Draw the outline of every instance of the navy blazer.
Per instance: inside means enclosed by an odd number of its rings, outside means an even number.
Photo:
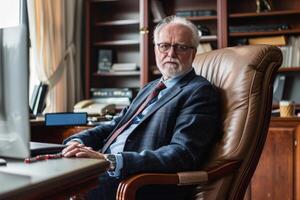
[[[206,158],[208,152],[214,140],[217,136],[219,115],[218,95],[216,90],[205,78],[196,75],[194,69],[186,75],[170,90],[156,102],[152,109],[148,112],[126,140],[123,152],[119,152],[123,155],[123,160],[122,179],[130,175],[142,172],[174,172],[197,169]],[[89,146],[96,150],[101,149],[107,139],[114,130],[126,123],[151,92],[160,79],[158,79],[147,84],[139,93],[133,101],[130,106],[124,109],[119,116],[106,125],[101,125],[72,136],[65,141],[65,143],[74,138],[80,138],[86,146]]]

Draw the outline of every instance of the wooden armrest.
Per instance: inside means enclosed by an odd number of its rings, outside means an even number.
[[[146,185],[157,184],[177,184],[179,183],[179,179],[177,174],[175,173],[144,173],[142,174],[136,175],[132,177],[121,182],[118,187],[117,194],[117,200],[133,200],[135,199],[136,191],[140,188]]]
[[[192,185],[204,183],[206,182],[215,180],[234,171],[235,170],[240,166],[240,161],[228,161],[220,166],[214,167],[200,171],[195,171],[179,172],[177,173],[179,180],[179,181],[178,185]]]
[[[206,171],[194,171],[174,173],[145,173],[136,175],[125,180],[120,183],[118,187],[116,200],[135,200],[135,196],[138,189],[146,185],[162,184],[162,185],[166,184],[171,185],[193,185],[203,183],[214,180],[220,177],[230,173],[239,167],[240,163],[239,161],[229,161],[224,164],[215,168],[212,168]]]

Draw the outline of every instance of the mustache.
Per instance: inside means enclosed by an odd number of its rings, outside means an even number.
[[[168,58],[170,59],[166,59],[164,62],[164,63],[171,62],[178,64],[180,64],[179,60],[175,58]]]

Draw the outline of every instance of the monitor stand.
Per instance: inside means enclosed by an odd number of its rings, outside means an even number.
[[[7,163],[5,159],[0,158],[0,166],[6,166]]]

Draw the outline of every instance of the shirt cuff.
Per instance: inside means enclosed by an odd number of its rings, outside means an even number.
[[[80,144],[84,144],[84,143],[81,139],[77,138],[75,138],[71,140],[68,142],[75,141],[76,141],[80,143]]]
[[[114,171],[107,171],[109,175],[109,176],[114,177],[120,177],[121,173],[121,169],[123,168],[123,158],[121,154],[112,154],[115,155],[116,159],[116,166]]]

